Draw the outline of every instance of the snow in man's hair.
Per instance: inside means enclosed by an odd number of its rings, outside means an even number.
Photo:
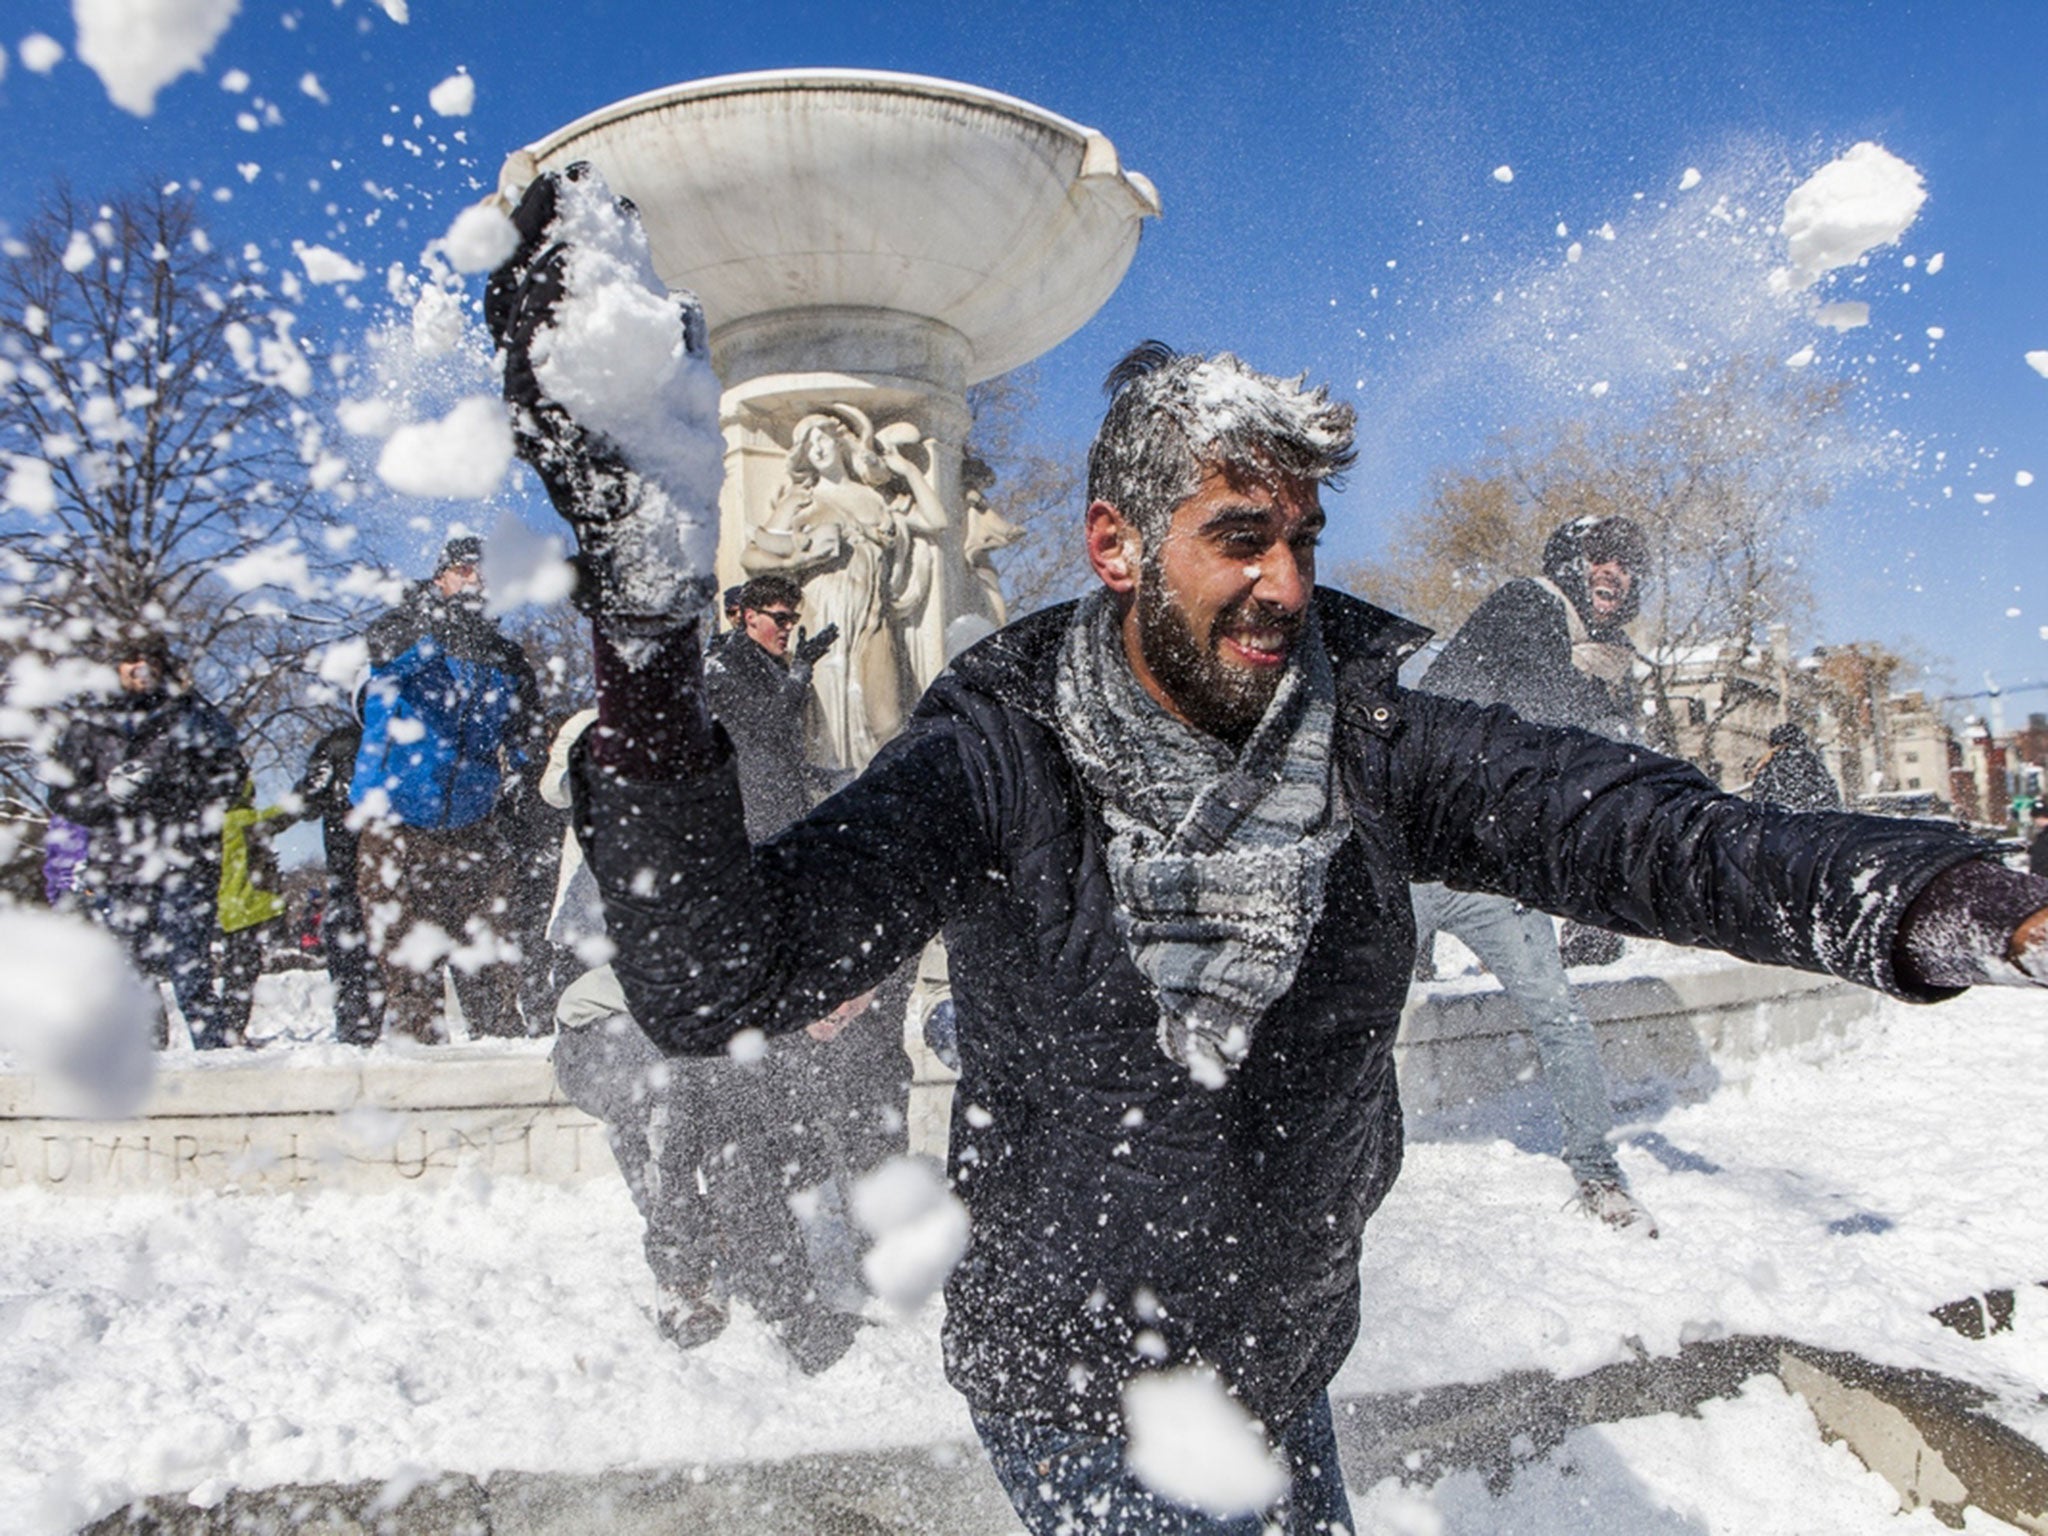
[[[1198,491],[1204,470],[1217,469],[1256,480],[1285,479],[1333,483],[1354,461],[1355,411],[1348,405],[1330,400],[1326,386],[1307,387],[1305,374],[1290,379],[1259,373],[1233,354],[1181,354],[1159,341],[1145,341],[1116,363],[1105,384],[1112,401],[1088,457],[1088,498],[1115,506],[1153,549],[1162,538],[1174,508]]]

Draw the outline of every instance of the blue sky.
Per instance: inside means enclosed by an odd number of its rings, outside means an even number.
[[[1855,380],[1860,425],[1896,449],[1891,470],[1848,482],[1814,526],[1820,601],[1808,638],[1901,641],[1948,661],[1957,686],[2048,680],[2048,383],[2022,361],[2048,340],[2048,10],[2038,3],[1514,3],[1207,5],[656,4],[609,0],[413,0],[404,27],[371,0],[249,1],[202,71],[168,86],[149,120],[113,108],[95,75],[71,56],[41,77],[22,67],[20,38],[41,30],[71,48],[74,29],[62,0],[10,0],[0,30],[9,57],[0,102],[10,150],[0,220],[18,222],[53,177],[95,190],[173,174],[233,192],[213,213],[216,234],[263,245],[285,267],[293,238],[333,245],[371,269],[361,314],[312,305],[305,324],[339,347],[382,297],[374,277],[389,261],[411,262],[515,147],[618,97],[691,77],[770,67],[846,64],[949,76],[1016,94],[1103,130],[1165,202],[1118,294],[1041,367],[1047,438],[1085,441],[1108,364],[1139,337],[1237,350],[1264,366],[1330,378],[1362,408],[1365,462],[1333,505],[1332,562],[1372,552],[1437,470],[1471,460],[1496,428],[1629,407],[1670,367],[1656,345],[1679,333],[1707,360],[1736,336],[1763,347],[1817,344],[1817,369]],[[1921,170],[1929,200],[1900,245],[1833,279],[1821,296],[1869,301],[1873,324],[1843,337],[1790,323],[1755,294],[1754,248],[1717,258],[1696,236],[1712,197],[1773,216],[1785,186],[1866,138]],[[473,115],[443,120],[426,106],[430,88],[460,66],[478,81]],[[2011,709],[2048,709],[2047,691],[2014,697]],[[305,72],[318,75],[327,105],[300,92]],[[240,95],[218,84],[231,68],[251,77]],[[283,121],[261,125],[260,96]]]

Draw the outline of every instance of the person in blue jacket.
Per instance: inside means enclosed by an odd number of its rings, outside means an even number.
[[[449,960],[461,1008],[472,1034],[522,1034],[515,1003],[520,955],[506,919],[516,858],[510,832],[545,757],[536,676],[520,648],[484,613],[480,539],[465,535],[448,539],[433,571],[366,632],[371,670],[349,800],[361,815],[358,884],[389,1027],[420,1040],[444,1040],[442,961]]]

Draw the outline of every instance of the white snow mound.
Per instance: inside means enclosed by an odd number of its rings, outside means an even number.
[[[1788,276],[1791,286],[1808,287],[1830,270],[1855,263],[1874,248],[1896,243],[1914,221],[1927,195],[1920,171],[1877,144],[1865,140],[1820,169],[1788,195],[1780,228],[1786,239],[1791,266]]]
[[[501,483],[513,457],[513,439],[502,403],[488,396],[473,396],[460,402],[440,421],[404,425],[393,432],[380,453],[376,473],[394,491],[418,497],[476,500],[490,496]]]
[[[914,1311],[941,1288],[967,1247],[970,1224],[966,1209],[950,1191],[941,1173],[927,1160],[898,1155],[859,1179],[850,1198],[854,1218],[876,1240],[863,1262],[864,1273],[873,1292],[904,1312]]]
[[[79,58],[98,73],[112,101],[134,115],[152,116],[158,92],[182,74],[198,70],[238,12],[240,0],[72,0]]]
[[[1268,1444],[1261,1426],[1230,1396],[1212,1370],[1188,1369],[1154,1372],[1134,1377],[1123,1389],[1123,1410],[1129,1437],[1125,1464],[1146,1486],[1163,1497],[1222,1518],[1258,1513],[1270,1508],[1289,1487],[1289,1475]]]
[[[36,1072],[54,1075],[78,1097],[77,1112],[95,1118],[120,1118],[133,1112],[148,1091],[156,1067],[153,1040],[157,1001],[154,990],[135,973],[120,943],[104,930],[74,916],[36,909],[0,909],[0,1051]]]

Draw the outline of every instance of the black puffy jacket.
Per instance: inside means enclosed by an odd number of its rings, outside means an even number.
[[[805,712],[810,690],[810,666],[781,662],[742,631],[733,630],[706,652],[704,674],[707,705],[731,738],[737,758],[749,835],[762,842],[803,815],[812,804],[805,754]]]
[[[144,695],[119,694],[77,709],[53,755],[71,782],[52,790],[51,805],[58,813],[93,830],[90,858],[101,880],[112,887],[152,886],[191,868],[194,899],[211,903],[216,896],[222,819],[247,774],[231,723],[219,710],[193,691],[159,691]]]
[[[1412,960],[1411,879],[1493,889],[1568,916],[1903,991],[1891,965],[1902,910],[1936,872],[1984,852],[1968,837],[1929,825],[1854,816],[1798,817],[1724,796],[1688,765],[1575,731],[1526,725],[1510,712],[1398,689],[1395,670],[1426,632],[1345,596],[1320,590],[1315,598],[1342,691],[1340,765],[1355,829],[1328,872],[1327,903],[1291,989],[1263,1017],[1251,1056],[1221,1091],[1202,1089],[1156,1045],[1157,1003],[1119,937],[1100,815],[1064,753],[1054,714],[1054,666],[1070,606],[1015,623],[956,659],[862,776],[770,843],[748,850],[731,765],[684,781],[638,785],[579,770],[584,830],[633,1014],[667,1051],[716,1052],[740,1029],[793,1030],[880,980],[942,926],[949,945],[961,1064],[951,1132],[950,1173],[973,1218],[971,1247],[946,1287],[948,1375],[977,1410],[1028,1415],[1096,1433],[1115,1428],[1122,1380],[1155,1362],[1210,1361],[1267,1424],[1283,1422],[1328,1384],[1358,1331],[1360,1233],[1399,1169],[1402,1134],[1391,1049]]]

